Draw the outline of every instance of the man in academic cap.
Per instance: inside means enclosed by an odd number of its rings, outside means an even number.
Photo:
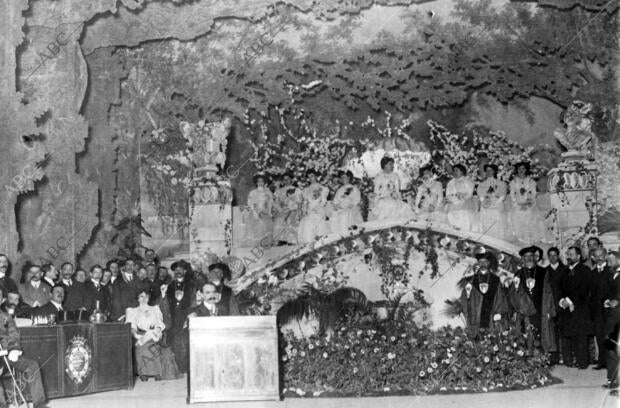
[[[460,303],[466,319],[468,329],[473,336],[477,335],[479,329],[485,329],[490,328],[499,323],[509,312],[509,306],[503,290],[501,287],[500,280],[496,274],[497,268],[497,261],[494,255],[482,247],[477,250],[475,255],[479,262],[474,267],[474,271],[473,275],[463,278],[459,284],[463,288],[461,292]]]
[[[528,330],[528,323],[532,325],[536,330],[537,336],[540,336],[541,345],[544,350],[548,352],[552,352],[556,351],[558,347],[553,334],[556,311],[551,281],[546,278],[546,270],[536,264],[536,253],[540,249],[534,246],[530,246],[522,249],[519,253],[523,260],[523,267],[516,272],[515,277],[515,286],[523,285],[525,292],[534,305],[535,313],[523,319],[523,329]]]

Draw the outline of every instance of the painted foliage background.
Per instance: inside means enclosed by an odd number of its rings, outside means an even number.
[[[13,185],[14,193],[3,202],[2,223],[8,233],[4,243],[12,259],[37,259],[43,255],[51,261],[77,258],[86,265],[139,249],[142,234],[158,227],[157,233],[183,245],[185,235],[187,163],[183,160],[184,142],[177,127],[180,120],[218,120],[227,115],[235,120],[228,150],[228,167],[234,171],[235,204],[244,205],[251,184],[253,143],[257,144],[288,129],[310,128],[319,135],[340,123],[349,123],[347,138],[385,141],[376,127],[360,125],[370,119],[383,124],[388,113],[395,125],[407,121],[410,141],[390,140],[410,146],[430,148],[427,121],[431,118],[456,133],[474,125],[505,131],[508,137],[524,146],[548,145],[559,152],[551,133],[560,125],[561,110],[576,98],[595,103],[595,130],[602,142],[617,142],[617,79],[615,74],[617,5],[601,10],[601,4],[589,2],[586,8],[547,3],[543,6],[499,1],[435,1],[418,4],[413,1],[307,1],[285,2],[169,1],[99,0],[90,2],[41,0],[16,2],[14,8],[27,10],[24,21],[9,21],[3,12],[3,27],[27,25],[26,41],[5,27],[4,38],[16,38],[17,58],[4,55],[7,78],[16,78],[2,85],[11,93],[20,90],[9,106],[21,103],[20,114],[7,115],[12,142],[3,147],[4,162],[38,165],[42,171],[25,175],[18,165],[1,177],[4,185]],[[32,130],[24,124],[26,105],[40,117]],[[548,159],[552,164],[558,156],[550,153]]]

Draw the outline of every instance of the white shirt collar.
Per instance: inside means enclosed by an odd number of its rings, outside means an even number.
[[[607,265],[606,261],[605,263],[604,263],[600,265],[596,264],[596,268],[600,270],[601,269],[605,268]]]
[[[62,310],[62,305],[58,303],[53,300],[50,300],[50,301],[58,310]]]
[[[559,266],[559,262],[554,264],[550,263],[549,266],[554,270],[556,270]]]
[[[36,289],[38,289],[41,283],[41,281],[31,281],[31,285]]]
[[[65,285],[70,286],[71,286],[72,282],[70,279],[63,279],[62,281]]]
[[[203,302],[204,306],[211,312],[215,312],[216,308],[216,306],[215,304],[211,304],[207,302]]]

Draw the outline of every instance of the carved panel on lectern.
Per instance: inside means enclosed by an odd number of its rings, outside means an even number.
[[[189,402],[205,402],[279,399],[277,331],[275,316],[238,316],[236,317],[203,317],[190,319],[190,375]]]

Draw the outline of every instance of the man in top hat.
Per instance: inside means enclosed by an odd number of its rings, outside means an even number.
[[[487,329],[498,323],[509,313],[509,309],[507,300],[501,286],[499,277],[495,273],[497,269],[497,262],[495,256],[481,247],[475,255],[478,262],[474,267],[474,274],[464,278],[458,284],[463,287],[461,293],[460,302],[466,318],[468,328],[473,335],[477,334],[479,329]]]

